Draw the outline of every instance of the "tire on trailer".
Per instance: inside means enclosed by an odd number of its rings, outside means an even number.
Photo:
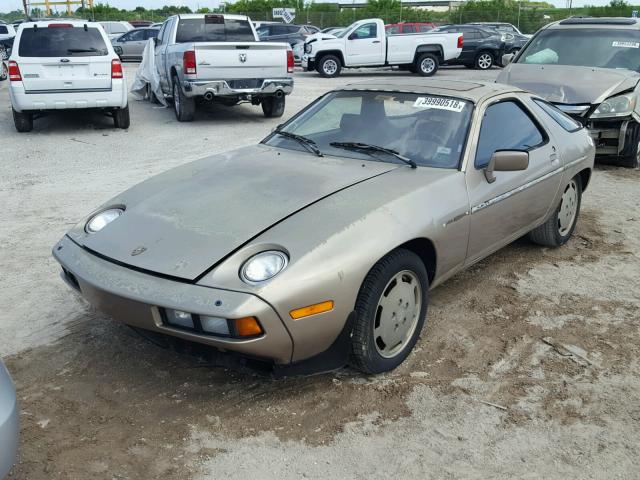
[[[340,59],[336,56],[331,54],[327,54],[322,57],[318,62],[316,69],[321,76],[327,78],[333,78],[339,76],[341,71],[342,66]]]
[[[190,97],[185,96],[180,85],[178,77],[174,75],[172,80],[174,111],[176,118],[179,122],[190,122],[194,119],[196,107],[195,99]]]
[[[285,108],[286,98],[284,94],[280,97],[272,96],[265,97],[261,100],[261,104],[264,116],[268,118],[277,118],[282,116],[284,112]]]
[[[428,276],[424,263],[416,254],[408,250],[400,248],[389,253],[375,264],[367,275],[360,289],[356,302],[356,316],[352,332],[350,364],[366,373],[380,373],[394,369],[404,361],[410,353],[418,340],[426,318],[428,302]]]
[[[419,75],[428,77],[434,75],[438,70],[439,66],[439,62],[437,56],[431,53],[421,53],[417,58],[415,64],[415,70]]]
[[[532,230],[528,235],[531,241],[540,245],[554,247],[558,247],[565,244],[571,237],[576,226],[580,211],[582,190],[582,184],[580,175],[575,175],[564,188],[560,202],[557,208],[545,223]]]

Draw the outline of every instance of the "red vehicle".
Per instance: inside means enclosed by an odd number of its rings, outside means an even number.
[[[401,23],[385,25],[385,30],[387,34],[404,34],[411,33],[426,32],[431,30],[436,27],[434,23],[428,22],[404,22]]]

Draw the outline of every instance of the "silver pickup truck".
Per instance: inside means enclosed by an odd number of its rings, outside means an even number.
[[[159,75],[161,88],[165,96],[173,97],[176,117],[180,121],[193,121],[197,99],[231,105],[246,101],[261,106],[266,117],[280,117],[284,112],[286,95],[292,92],[294,82],[292,76],[294,65],[293,51],[288,43],[260,42],[250,19],[241,15],[199,14],[174,15],[165,21],[155,41],[155,64]]]

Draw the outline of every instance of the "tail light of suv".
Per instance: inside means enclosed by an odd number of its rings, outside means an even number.
[[[287,53],[287,72],[289,73],[293,73],[294,71],[294,55],[292,50],[288,48]]]
[[[8,69],[9,77],[10,81],[22,81],[21,73],[18,65],[16,61],[9,61],[8,64]]]
[[[463,48],[464,39],[463,35],[462,35],[458,37],[457,44],[457,48]]]
[[[117,59],[113,59],[111,65],[111,78],[114,79],[122,79],[123,77],[123,73],[121,61]]]
[[[196,58],[195,51],[190,50],[183,53],[183,66],[185,74],[193,75],[197,73]]]

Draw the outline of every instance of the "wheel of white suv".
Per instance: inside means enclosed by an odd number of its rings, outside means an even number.
[[[173,94],[174,112],[178,121],[183,122],[189,122],[194,120],[196,106],[193,98],[185,96],[180,85],[178,77],[174,75],[173,80]]]
[[[25,112],[18,112],[13,109],[13,115],[15,127],[18,132],[30,132],[33,128],[33,114]]]
[[[129,105],[125,106],[127,107],[115,109],[113,113],[114,125],[116,128],[125,129],[129,128],[130,122]]]

